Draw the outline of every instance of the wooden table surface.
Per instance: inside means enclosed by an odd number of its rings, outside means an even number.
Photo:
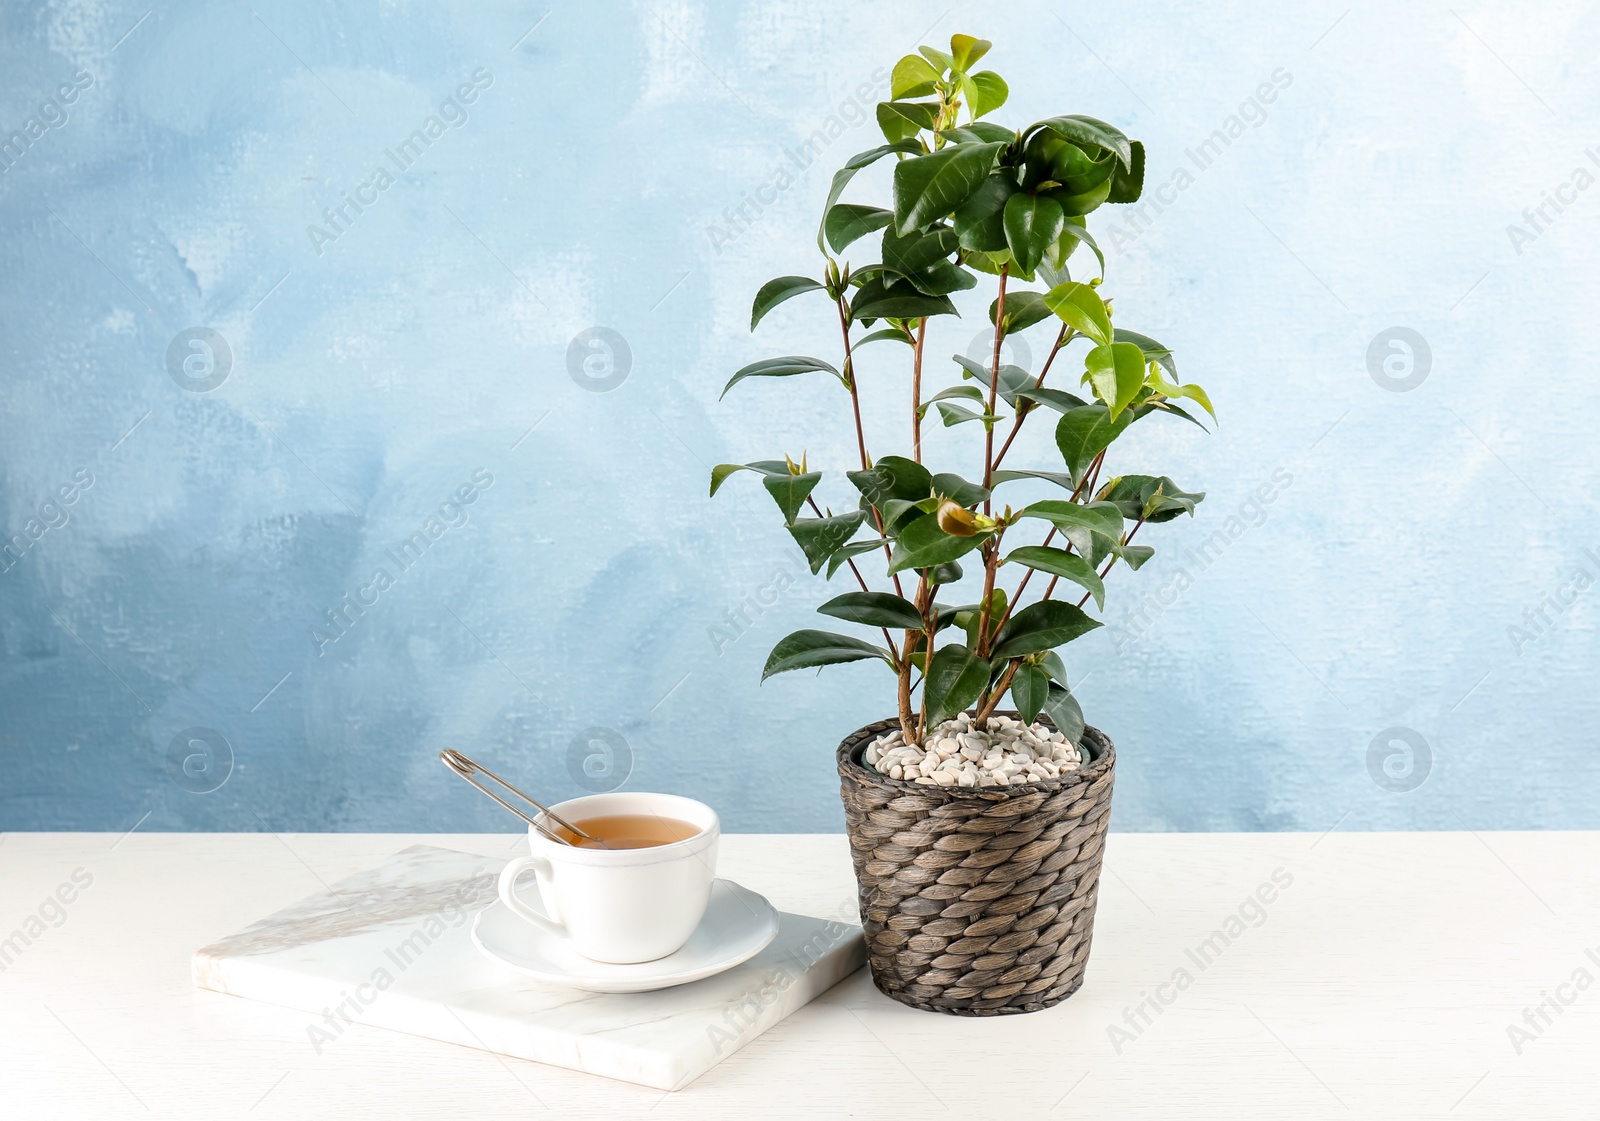
[[[0,834],[0,1118],[45,1118],[613,1118],[958,1117],[1163,1118],[1596,1118],[1600,1103],[1600,833],[1112,834],[1086,985],[1062,1006],[1034,1015],[976,1020],[917,1012],[881,997],[862,970],[675,1095],[356,1025],[317,1052],[307,1035],[307,1014],[192,988],[190,952],[417,841],[509,858],[522,838],[496,835]],[[719,871],[766,894],[779,908],[833,917],[853,910],[854,888],[842,835],[728,835]]]

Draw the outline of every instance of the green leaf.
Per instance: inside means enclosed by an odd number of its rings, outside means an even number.
[[[857,350],[862,346],[872,342],[887,340],[897,341],[910,346],[915,346],[914,338],[903,330],[891,327],[874,331],[854,342],[853,349]]]
[[[1052,680],[1058,683],[1064,688],[1068,688],[1068,680],[1065,665],[1058,653],[1051,651],[1043,655],[1039,660],[1039,665],[1041,669],[1045,670]]]
[[[817,608],[819,613],[864,625],[916,631],[923,630],[923,620],[911,603],[900,596],[889,593],[857,591],[846,593],[826,602]]]
[[[985,412],[976,412],[962,406],[943,401],[938,403],[937,407],[945,427],[951,427],[970,421],[985,421],[991,425],[1000,418],[994,414],[989,414]]]
[[[799,669],[812,668],[874,658],[880,659],[892,666],[893,662],[888,650],[849,636],[816,630],[799,630],[780,640],[770,653],[762,673],[762,681],[778,673]]]
[[[886,226],[893,216],[889,211],[877,207],[854,204],[840,203],[830,207],[824,221],[824,232],[828,243],[836,253],[841,253],[851,244],[862,236]]]
[[[1215,413],[1203,388],[1196,384],[1179,385],[1168,382],[1157,374],[1148,379],[1151,386],[1159,393],[1169,398],[1185,398],[1195,400],[1215,419]]]
[[[923,151],[920,142],[908,140],[892,144],[887,144],[857,154],[849,159],[833,176],[829,192],[823,208],[824,220],[818,231],[818,248],[825,251],[826,247],[824,242],[826,217],[846,187],[860,169],[891,153],[911,154]]]
[[[900,534],[896,542],[888,568],[889,575],[910,569],[930,568],[957,559],[981,545],[988,535],[981,532],[965,537],[952,536],[943,532],[938,526],[937,519],[930,514],[912,521]]]
[[[819,518],[797,519],[786,526],[806,557],[813,575],[819,572],[829,556],[845,544],[861,526],[865,518],[865,512],[858,510],[845,514]]]
[[[1147,336],[1134,331],[1118,328],[1114,332],[1114,341],[1132,343],[1140,348],[1146,358],[1160,363],[1173,379],[1177,379],[1176,366],[1172,351],[1163,344]]]
[[[918,97],[933,92],[940,78],[940,73],[921,57],[913,54],[902,57],[896,64],[891,74],[891,96],[896,100],[909,97]]]
[[[954,61],[952,56],[932,47],[924,45],[918,47],[918,52],[942,72],[954,68]]]
[[[976,603],[956,606],[935,602],[934,606],[936,626],[936,631],[941,631],[953,624],[966,627],[967,623],[966,615],[978,612],[982,606]]]
[[[974,704],[989,682],[990,664],[962,643],[952,643],[935,650],[925,678],[924,695],[930,723],[937,723],[950,718]]]
[[[1006,205],[1003,218],[1008,248],[1022,271],[1031,273],[1038,265],[1047,251],[1061,235],[1065,219],[1060,205],[1047,197],[1018,192],[1010,197]]]
[[[971,507],[990,498],[990,491],[978,484],[969,481],[954,473],[940,473],[933,476],[932,485],[934,494],[951,500],[963,506]]]
[[[1024,664],[1018,668],[1012,680],[1010,690],[1013,701],[1024,724],[1029,725],[1034,723],[1048,695],[1050,683],[1048,675],[1038,667]]]
[[[846,475],[870,505],[881,506],[893,498],[915,502],[932,495],[932,475],[920,464],[902,456],[886,455],[877,460],[871,469],[847,471]]]
[[[968,251],[965,255],[965,264],[970,268],[998,277],[1012,264],[1011,256],[1008,250],[1002,249],[996,252]],[[1019,276],[1013,272],[1013,279],[1029,280],[1030,278]]]
[[[756,461],[746,464],[719,464],[712,471],[710,495],[713,496],[732,473],[739,470],[750,470],[766,476],[790,476],[790,465],[781,459],[773,461]]]
[[[1061,206],[1065,215],[1069,217],[1080,217],[1093,211],[1104,202],[1110,191],[1110,183],[1109,178],[1098,186],[1077,194],[1070,193],[1064,189],[1051,190],[1045,193]]]
[[[1015,405],[1018,395],[1030,389],[1037,379],[1020,367],[1010,364],[1001,364],[997,395],[1009,405]],[[986,388],[990,385],[989,371],[987,366],[964,355],[958,354],[951,357],[966,370],[966,375],[978,381]]]
[[[851,303],[852,317],[857,320],[892,318],[919,318],[942,314],[958,314],[948,296],[924,294],[909,282],[896,278],[887,284],[881,274],[867,281],[854,296]]]
[[[996,173],[989,176],[955,211],[953,218],[962,248],[973,252],[996,253],[1005,251],[1007,246],[1004,222],[1004,212],[1008,202],[1018,191],[1008,174]]]
[[[785,377],[807,372],[820,371],[828,372],[843,381],[839,371],[830,364],[819,359],[803,356],[786,356],[753,363],[742,368],[729,381],[722,392],[722,396],[738,382],[750,377]]]
[[[996,485],[1025,478],[1045,480],[1056,484],[1069,491],[1075,490],[1079,480],[1071,475],[1062,473],[1027,470],[1000,470],[992,473],[991,482]]]
[[[818,471],[804,474],[768,474],[762,480],[765,487],[777,503],[784,516],[786,524],[793,523],[806,499],[822,477]]]
[[[1100,148],[1114,153],[1126,169],[1133,166],[1133,154],[1131,142],[1120,130],[1098,119],[1082,115],[1057,116],[1041,122],[1033,128],[1047,128],[1062,138],[1080,145]]]
[[[929,573],[930,585],[946,585],[955,584],[963,578],[963,570],[961,565],[953,560],[934,566]]]
[[[1064,262],[1058,267],[1052,262],[1052,255],[1047,255],[1046,259],[1041,262],[1035,274],[1037,279],[1050,288],[1056,287],[1071,280],[1070,270],[1066,266]],[[1071,227],[1071,221],[1064,227],[1063,240],[1069,240],[1069,235],[1064,231]]]
[[[886,139],[892,143],[908,140],[915,137],[923,129],[932,130],[937,121],[940,108],[938,102],[911,102],[891,101],[878,103],[876,110],[877,120]]]
[[[1092,567],[1081,556],[1051,547],[1039,546],[1027,546],[1016,549],[1005,559],[1007,563],[1016,563],[1068,579],[1091,593],[1098,607],[1103,609],[1105,590],[1102,580]]]
[[[924,411],[927,405],[943,400],[961,398],[982,402],[984,398],[983,392],[976,386],[968,384],[961,384],[941,391],[924,402]]]
[[[1047,254],[1044,264],[1055,270],[1064,269],[1078,243],[1087,244],[1096,257],[1099,264],[1099,273],[1103,279],[1105,270],[1105,260],[1103,252],[1087,229],[1075,223],[1082,222],[1081,218],[1065,221],[1062,232],[1051,254]]]
[[[1136,407],[1136,412],[1141,416],[1147,411],[1160,411],[1175,414],[1193,424],[1209,434],[1211,430],[1191,414],[1173,402],[1169,399],[1161,398],[1150,400]]]
[[[1125,412],[1115,420],[1111,420],[1108,408],[1098,403],[1073,410],[1063,415],[1057,426],[1056,442],[1065,462],[1075,479],[1081,480],[1094,458],[1122,433],[1135,418],[1133,413]]]
[[[1044,302],[1041,293],[1025,290],[1007,292],[1005,307],[1005,334],[1009,335],[1023,331],[1048,317],[1052,312]],[[990,323],[994,324],[999,302],[997,298],[990,303],[989,314]]]
[[[1077,144],[1065,141],[1047,130],[1033,135],[1032,143],[1042,145],[1041,151],[1048,152],[1048,176],[1061,185],[1061,189],[1066,196],[1077,196],[1092,192],[1103,186],[1109,191],[1109,182],[1115,169],[1120,166],[1115,155],[1108,151],[1097,149],[1088,150]]]
[[[1148,546],[1140,545],[1121,545],[1111,550],[1134,570],[1138,570],[1142,565],[1154,555],[1154,549]]]
[[[983,57],[993,47],[990,41],[963,34],[953,34],[951,40],[951,50],[952,68],[964,72]]]
[[[1065,687],[1052,683],[1049,688],[1048,695],[1043,706],[1043,710],[1057,730],[1063,734],[1067,741],[1077,746],[1081,740],[1084,728],[1084,718],[1077,701]]]
[[[1101,488],[1097,499],[1115,504],[1126,519],[1162,523],[1187,513],[1193,517],[1195,506],[1205,498],[1204,492],[1185,492],[1166,476],[1128,475],[1114,478]]]
[[[1009,144],[1018,139],[1015,130],[991,122],[981,121],[973,121],[965,125],[943,130],[939,133],[940,137],[948,142],[967,143],[986,143],[999,142]]]
[[[1084,400],[1066,391],[1049,388],[1028,389],[1018,394],[1019,399],[1032,401],[1046,405],[1063,414],[1073,409],[1082,407],[1086,404]]]
[[[1112,329],[1104,302],[1091,285],[1071,281],[1057,285],[1042,296],[1043,301],[1055,314],[1076,331],[1103,345],[1112,341]]]
[[[774,307],[795,296],[814,290],[823,290],[824,286],[809,278],[798,276],[784,276],[769,281],[760,289],[754,301],[751,320],[751,330],[753,331],[762,318]]]
[[[999,633],[991,658],[997,661],[1053,649],[1103,625],[1072,604],[1054,600],[1045,600],[1026,606],[1015,612]]]
[[[1145,170],[1145,149],[1140,141],[1131,141],[1132,161],[1127,167],[1119,163],[1113,171],[1107,201],[1112,203],[1123,204],[1135,202],[1141,197]]]
[[[839,568],[855,557],[879,549],[886,543],[886,539],[879,538],[865,541],[853,541],[839,548],[828,557],[826,578],[831,580]]]
[[[930,497],[919,501],[910,501],[902,499],[891,499],[883,503],[879,510],[885,522],[884,530],[891,537],[896,536],[901,529],[911,521],[922,514],[935,512],[938,501]],[[871,505],[862,497],[863,509]]]
[[[743,464],[730,463],[716,465],[712,470],[709,493],[711,497],[715,495],[727,478],[737,471],[753,469]]]
[[[891,228],[884,231],[882,246],[883,267],[909,281],[920,291],[926,294],[940,296],[975,287],[977,278],[948,259],[958,249],[958,236],[951,227],[938,227],[926,233],[914,233],[902,238]]]
[[[978,644],[978,628],[981,621],[981,604],[973,604],[952,610],[948,616],[948,621],[942,625],[954,624],[965,632],[968,645],[975,648]]]
[[[1004,145],[997,142],[986,144],[962,144],[948,146],[939,151],[906,159],[896,165],[893,177],[895,228],[903,235],[925,226],[953,212],[983,185]]]
[[[968,77],[966,85],[969,108],[974,119],[981,117],[999,108],[1006,102],[1009,93],[1007,85],[1000,75],[992,71],[983,71]]]
[[[1131,343],[1113,343],[1095,347],[1086,356],[1087,379],[1096,393],[1109,407],[1113,419],[1129,405],[1144,385],[1145,375],[1144,357],[1140,348]]]
[[[1049,520],[1083,556],[1092,557],[1095,550],[1094,539],[1096,535],[1104,538],[1110,543],[1120,543],[1123,520],[1121,511],[1112,504],[1083,504],[1060,500],[1045,500],[1031,504],[1023,509],[1020,516]]]

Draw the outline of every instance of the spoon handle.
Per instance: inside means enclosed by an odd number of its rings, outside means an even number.
[[[531,816],[480,782],[475,776],[481,774],[540,811],[542,815],[574,834],[597,844],[601,842],[564,819],[499,776],[478,764],[458,751],[447,748],[441,752],[440,758],[453,772],[499,804],[552,839],[570,846],[572,842],[551,830],[544,822]]]

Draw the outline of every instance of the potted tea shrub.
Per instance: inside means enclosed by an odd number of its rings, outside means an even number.
[[[746,365],[727,384],[810,373],[839,388],[854,426],[856,463],[817,500],[825,476],[802,456],[715,467],[711,494],[738,470],[757,473],[815,574],[847,575],[854,588],[822,604],[820,613],[865,628],[860,635],[812,628],[785,636],[770,653],[763,675],[857,661],[879,661],[896,677],[895,715],[846,736],[837,758],[873,979],[885,994],[916,1007],[969,1016],[1035,1011],[1064,1000],[1083,982],[1116,761],[1111,739],[1085,724],[1059,648],[1101,625],[1085,608],[1104,609],[1104,578],[1119,563],[1136,570],[1153,553],[1140,531],[1187,513],[1202,499],[1164,476],[1124,473],[1113,446],[1133,425],[1156,415],[1194,422],[1212,407],[1200,386],[1181,383],[1169,348],[1121,324],[1103,290],[1104,259],[1085,221],[1099,205],[1135,202],[1143,186],[1143,147],[1100,119],[1064,114],[1016,130],[984,119],[1007,100],[1007,83],[978,64],[991,44],[958,34],[947,52],[925,46],[893,67],[891,99],[876,108],[886,143],[850,158],[832,180],[817,240],[824,258],[821,277],[783,276],[761,287],[750,326],[796,296],[828,301],[840,327],[841,361],[786,355]],[[898,428],[910,440],[905,454],[872,454],[862,417],[855,355],[872,345],[904,346],[910,392]],[[958,312],[951,296],[976,288],[980,272],[994,278],[987,362],[954,355],[956,382],[923,391],[931,325]],[[972,433],[977,471],[969,477],[924,461],[922,429],[934,418]],[[1058,459],[1025,466],[1007,458],[1024,424],[1040,415],[1053,424]],[[1047,322],[1055,338],[1035,371],[1001,361],[1006,336]],[[893,158],[892,199],[888,208],[843,198],[857,171]]]

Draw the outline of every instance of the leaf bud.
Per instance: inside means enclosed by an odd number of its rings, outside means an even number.
[[[935,514],[939,528],[945,533],[953,536],[964,537],[974,536],[978,529],[976,515],[965,507],[947,498],[939,504]]]

